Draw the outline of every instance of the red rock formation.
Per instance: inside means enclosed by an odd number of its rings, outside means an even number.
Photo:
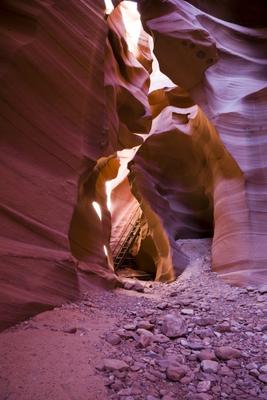
[[[169,280],[174,277],[173,264],[178,274],[186,267],[187,259],[173,243],[179,237],[203,237],[211,234],[214,215],[213,267],[229,281],[240,284],[261,282],[265,264],[266,224],[265,189],[267,185],[264,136],[266,124],[266,30],[238,26],[215,18],[183,1],[140,0],[140,9],[146,30],[153,34],[155,49],[161,68],[176,84],[168,86],[153,82],[149,90],[152,59],[148,36],[141,28],[137,40],[133,41],[125,18],[137,24],[139,15],[123,1],[105,21],[103,1],[33,1],[3,0],[0,6],[1,53],[0,86],[1,115],[2,185],[1,195],[0,297],[1,329],[29,315],[77,297],[93,274],[116,283],[110,251],[111,217],[107,205],[106,182],[116,176],[119,166],[114,153],[120,149],[133,147],[142,143],[141,133],[152,135],[141,147],[132,165],[133,190],[147,219],[151,240],[147,245],[157,269],[156,279]],[[118,197],[114,208],[113,221],[118,228],[122,219]],[[254,26],[255,20],[241,17],[228,19]],[[130,197],[129,186],[124,183],[114,193],[114,198],[125,190]],[[191,107],[198,103],[204,111],[194,114]],[[218,7],[214,14],[227,20],[225,13]],[[93,207],[93,201],[101,207],[101,220]],[[151,131],[151,112],[154,119]]]
[[[106,52],[107,24],[104,17],[104,3],[98,0],[92,4],[88,1],[41,1],[23,2],[16,0],[3,0],[0,7],[1,51],[1,147],[2,151],[1,164],[3,177],[1,195],[1,278],[0,297],[2,322],[1,327],[5,327],[31,314],[77,297],[82,289],[81,282],[87,282],[77,269],[77,257],[79,269],[113,280],[112,262],[104,253],[104,244],[109,255],[110,216],[105,203],[104,185],[106,180],[115,177],[117,167],[103,168],[102,157],[109,157],[119,148],[142,142],[141,138],[130,132],[149,130],[150,122],[147,95],[149,83],[149,55],[144,34],[140,39],[137,58],[132,56],[123,37],[124,31],[122,18],[118,21],[119,31],[112,30],[112,18],[121,18],[119,8],[109,20],[109,45]],[[92,201],[100,201],[104,218],[102,224],[92,206]],[[112,73],[104,75],[105,56]],[[105,109],[106,103],[112,109],[107,119]],[[71,249],[75,257],[70,254],[69,241]]]
[[[102,1],[90,2],[73,1],[47,2],[40,1],[26,2],[5,0],[0,4],[1,48],[1,167],[2,171],[1,210],[1,271],[0,298],[1,329],[30,314],[77,297],[81,289],[73,260],[69,251],[68,230],[77,194],[77,180],[83,171],[90,171],[99,157],[114,151],[107,139],[103,116],[104,98],[104,47],[106,31]]]
[[[264,132],[267,124],[265,109],[266,105],[266,30],[246,28],[217,19],[203,12],[183,1],[176,0],[164,1],[141,1],[139,3],[142,19],[147,31],[153,35],[156,55],[162,70],[178,85],[188,90],[191,96],[203,109],[218,131],[222,142],[237,163],[244,176],[234,180],[230,172],[226,174],[226,179],[217,181],[214,191],[215,236],[213,243],[213,268],[221,274],[227,281],[239,284],[262,284],[262,278],[266,273],[266,258],[265,251],[267,235],[266,230],[267,223],[265,195],[267,182]]]

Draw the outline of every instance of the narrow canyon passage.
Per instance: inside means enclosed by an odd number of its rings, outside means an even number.
[[[267,207],[266,198],[267,176],[266,140],[267,118],[267,15],[264,0],[255,0],[249,5],[238,0],[218,2],[197,0],[43,0],[3,0],[0,5],[0,123],[1,173],[0,208],[1,222],[0,243],[0,400],[228,400],[267,400]]]

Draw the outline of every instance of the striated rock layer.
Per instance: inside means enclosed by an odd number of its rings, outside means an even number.
[[[140,0],[139,7],[143,23],[146,29],[154,38],[154,50],[159,62],[161,70],[177,84],[187,90],[195,102],[200,105],[209,119],[216,128],[223,144],[240,169],[240,173],[234,175],[225,168],[224,180],[218,177],[214,186],[214,217],[213,268],[223,276],[227,281],[238,284],[261,284],[266,276],[267,213],[266,202],[267,169],[266,158],[266,108],[267,88],[266,48],[267,33],[266,29],[247,28],[218,19],[194,7],[185,1],[175,0],[164,1],[158,0],[149,1]]]
[[[92,171],[96,160],[101,156],[111,154],[114,150],[107,137],[103,119],[104,97],[104,46],[106,34],[103,4],[100,0],[95,2],[71,1],[66,2],[40,1],[25,2],[4,0],[0,6],[1,54],[0,87],[1,117],[1,166],[2,176],[0,200],[1,212],[0,264],[0,303],[1,329],[24,317],[78,296],[84,284],[76,269],[76,262],[69,252],[68,231],[74,206],[76,202],[78,177]],[[95,267],[91,258],[92,270],[101,271],[101,264]],[[107,270],[107,260],[102,257],[102,267]]]
[[[140,144],[143,140],[133,133],[149,131],[151,121],[147,96],[149,85],[149,70],[151,62],[146,43],[147,34],[143,33],[136,48],[138,56],[134,57],[129,50],[129,45],[123,37],[125,32],[121,8],[117,9],[109,20],[105,21],[103,1],[40,1],[22,2],[18,0],[3,0],[0,5],[1,55],[0,84],[1,120],[1,153],[2,185],[0,201],[1,208],[0,281],[1,329],[25,317],[78,296],[88,281],[88,273],[98,276],[116,284],[109,245],[111,226],[111,217],[107,207],[106,182],[116,176],[119,164],[114,154],[118,149]],[[101,219],[97,214],[92,203],[101,207]],[[113,27],[114,18],[118,24]],[[108,68],[104,71],[105,61]]]

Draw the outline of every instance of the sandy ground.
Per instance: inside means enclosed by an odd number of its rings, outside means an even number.
[[[27,321],[0,334],[0,400],[103,400],[108,399],[143,400],[214,400],[224,399],[237,400],[267,399],[267,313],[266,294],[250,288],[246,290],[228,286],[210,271],[209,240],[179,241],[179,246],[191,256],[191,265],[179,279],[169,285],[149,282],[144,283],[144,292],[121,289],[106,291],[96,288],[94,292],[86,293],[82,302],[67,304],[54,310],[43,313]],[[164,324],[169,315],[174,319],[174,325],[181,322],[186,325],[186,331],[173,338]],[[214,361],[211,371],[203,363],[206,359]],[[228,353],[223,355],[217,350],[222,347],[228,347]]]

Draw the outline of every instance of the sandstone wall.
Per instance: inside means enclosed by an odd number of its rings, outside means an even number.
[[[93,169],[96,159],[113,151],[107,139],[103,116],[104,100],[104,46],[106,34],[103,3],[99,0],[94,2],[71,1],[32,1],[26,2],[6,0],[0,4],[1,54],[0,90],[1,114],[1,195],[0,296],[1,329],[30,314],[77,297],[82,289],[75,266],[76,262],[69,252],[68,231],[77,195],[77,186],[80,175]]]
[[[214,191],[214,212],[215,236],[213,242],[213,268],[230,282],[238,284],[261,284],[263,278],[266,274],[266,257],[265,250],[267,237],[266,188],[267,181],[265,148],[266,148],[266,86],[267,79],[266,58],[266,29],[248,28],[217,19],[183,1],[176,0],[162,1],[141,1],[139,6],[144,26],[154,39],[155,51],[162,71],[177,84],[187,90],[195,102],[199,105],[216,128],[223,144],[242,172],[244,179],[233,180],[231,174],[226,174],[226,179],[217,181]]]

